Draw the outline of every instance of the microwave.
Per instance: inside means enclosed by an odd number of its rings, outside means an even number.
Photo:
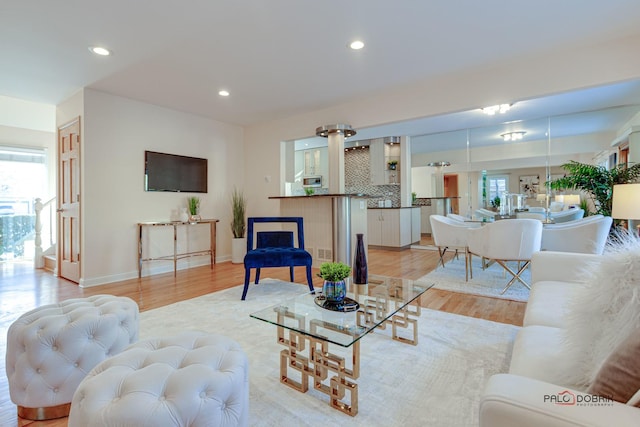
[[[306,188],[311,187],[322,187],[322,176],[306,176],[302,178],[302,186]]]

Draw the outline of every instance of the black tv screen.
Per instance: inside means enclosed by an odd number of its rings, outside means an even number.
[[[151,151],[145,151],[145,191],[187,192],[198,193],[207,193],[207,159],[155,152]]]

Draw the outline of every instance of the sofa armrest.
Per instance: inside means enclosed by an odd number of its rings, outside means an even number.
[[[592,265],[601,259],[601,255],[548,251],[542,251],[533,253],[531,265],[531,284],[538,282],[545,281],[580,282],[585,282],[588,278],[587,272]]]
[[[614,424],[618,427],[637,426],[640,418],[640,408],[635,407],[612,401],[586,402],[593,395],[564,388],[560,386],[520,376],[508,374],[498,374],[490,377],[481,400],[479,413],[480,427],[540,427],[610,426]],[[558,404],[558,399],[564,403],[565,398],[570,401],[573,397],[574,404]],[[566,390],[570,393],[558,395]]]

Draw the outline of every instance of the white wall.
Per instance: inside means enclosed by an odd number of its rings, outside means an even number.
[[[229,259],[231,250],[230,217],[230,192],[234,185],[243,188],[244,162],[243,131],[241,127],[86,89],[84,95],[82,159],[82,231],[82,286],[89,286],[137,277],[137,223],[145,221],[168,221],[175,210],[186,205],[186,198],[192,195],[201,196],[201,217],[221,219],[218,225],[218,260]],[[151,150],[209,159],[209,192],[205,194],[150,192],[144,192],[144,150]],[[172,242],[171,226],[161,230],[152,230],[153,236],[146,243],[154,256],[172,254]],[[205,226],[187,227],[192,239],[179,241],[180,250],[198,250],[208,246],[208,230]],[[145,263],[143,273],[171,271],[172,262]],[[208,263],[208,257],[198,257],[180,261],[179,268]]]

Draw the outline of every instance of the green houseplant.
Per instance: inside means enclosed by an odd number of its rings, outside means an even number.
[[[323,288],[323,294],[329,303],[339,303],[343,301],[346,296],[346,288],[345,279],[351,275],[351,267],[341,262],[327,262],[322,264],[321,264],[318,276],[324,279]]]
[[[194,197],[188,197],[187,202],[191,220],[199,220],[200,218],[199,212],[200,208],[200,198],[198,197],[192,196]]]
[[[232,245],[232,263],[243,263],[246,251],[246,239],[245,235],[246,229],[246,221],[245,223],[247,201],[242,191],[235,188],[231,194],[232,214],[231,229],[233,234]]]
[[[499,196],[496,196],[490,201],[491,207],[496,209],[497,210],[499,209],[501,204],[501,200]]]
[[[586,164],[575,161],[571,161],[561,166],[569,173],[563,177],[546,183],[552,190],[577,189],[586,193],[590,199],[595,209],[594,214],[601,214],[605,216],[611,216],[612,204],[613,186],[617,184],[625,184],[635,182],[640,178],[640,163],[629,167],[625,164],[620,164],[609,170],[603,166]]]

